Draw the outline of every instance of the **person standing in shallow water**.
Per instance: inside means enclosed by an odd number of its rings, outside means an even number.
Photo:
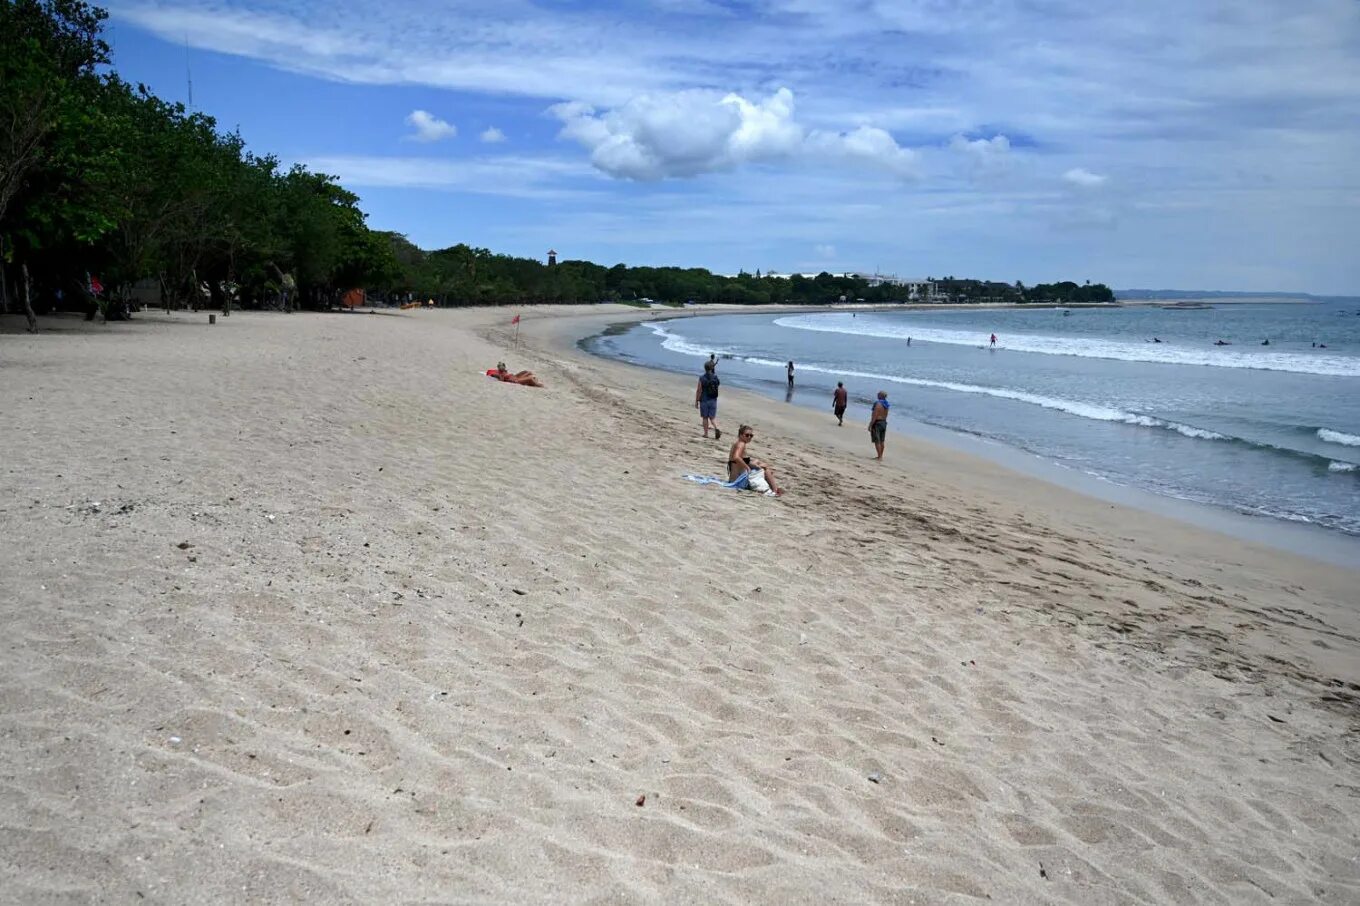
[[[883,391],[879,391],[871,413],[868,429],[877,454],[876,459],[881,461],[883,457],[890,404],[887,400],[887,394]]]
[[[843,417],[847,408],[848,400],[848,393],[844,387],[842,382],[838,382],[836,390],[833,393],[833,411],[838,420],[838,426],[843,425]]]
[[[716,422],[717,404],[720,382],[716,374],[715,362],[710,360],[704,364],[704,371],[696,386],[695,406],[699,409],[704,438],[708,438],[711,425],[715,439],[721,439],[722,433]]]
[[[789,389],[794,386],[794,361],[789,361],[787,365],[787,382]]]

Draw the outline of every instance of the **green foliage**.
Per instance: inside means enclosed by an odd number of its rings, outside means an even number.
[[[41,292],[68,291],[68,298],[81,298],[88,274],[100,275],[111,297],[122,297],[136,282],[153,278],[174,301],[198,301],[203,283],[217,296],[232,287],[247,304],[277,292],[283,272],[293,272],[305,298],[324,305],[341,289],[399,281],[402,272],[385,235],[369,231],[356,197],[329,177],[297,167],[281,174],[276,159],[251,155],[238,134],[220,132],[213,118],[170,103],[97,68],[107,62],[108,48],[99,36],[105,12],[74,0],[0,0],[0,160],[0,245],[8,262],[29,264]]]
[[[387,234],[401,274],[390,288],[449,305],[501,304],[515,302],[563,303],[608,301],[643,305],[652,302],[674,305],[692,302],[752,305],[777,304],[831,305],[841,300],[888,303],[908,301],[906,290],[900,285],[881,283],[853,275],[835,275],[824,272],[813,277],[740,274],[732,278],[697,268],[602,266],[588,261],[568,260],[551,267],[538,260],[501,255],[462,244],[432,252],[423,252],[398,233]],[[1022,285],[950,278],[935,282],[942,301],[962,303],[1068,303],[1114,301],[1112,292],[1102,285],[1043,284],[1026,291]]]

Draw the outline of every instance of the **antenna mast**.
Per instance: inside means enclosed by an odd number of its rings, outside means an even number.
[[[186,74],[187,96],[187,106],[189,111],[192,112],[193,106],[192,83],[192,79],[189,56],[189,47],[186,32],[184,36],[184,43]]]

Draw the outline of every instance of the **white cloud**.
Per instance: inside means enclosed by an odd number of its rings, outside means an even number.
[[[864,165],[899,176],[912,175],[917,155],[900,145],[884,130],[863,125],[848,133],[806,129],[795,120],[793,92],[782,87],[764,99],[750,100],[740,94],[698,90],[641,95],[614,109],[601,112],[579,101],[554,105],[548,112],[563,123],[560,135],[589,149],[593,165],[614,177],[643,181],[688,177],[731,169],[743,165],[796,160],[831,159],[842,164]]]
[[[513,156],[456,159],[425,157],[396,157],[353,155],[321,155],[299,160],[313,171],[335,175],[347,187],[417,188],[545,200],[579,198],[588,194],[602,179],[585,163],[549,157]]]
[[[1106,183],[1108,177],[1091,172],[1083,168],[1078,167],[1070,169],[1063,174],[1063,179],[1073,185],[1083,188],[1094,188],[1099,187]]]
[[[455,126],[434,116],[425,110],[418,109],[411,112],[406,118],[406,123],[414,128],[415,132],[405,137],[409,140],[425,143],[429,143],[456,136],[457,130]]]
[[[301,0],[113,0],[108,3],[115,18],[150,31],[168,42],[259,60],[284,70],[309,74],[344,83],[391,85],[407,84],[545,98],[584,97],[603,103],[620,103],[639,90],[676,86],[684,80],[661,60],[668,58],[666,43],[652,28],[636,25],[606,11],[569,13],[540,7],[529,0],[461,0],[456,16],[429,0],[392,4],[382,0],[360,0],[321,7]]]
[[[566,103],[553,106],[549,112],[563,123],[560,135],[589,149],[594,166],[612,176],[643,181],[677,177],[689,177],[708,172],[729,169],[743,163],[766,161],[789,156],[799,147],[803,137],[801,128],[793,120],[793,96],[787,89],[780,89],[764,101],[753,103],[738,95],[701,90],[641,95],[614,109],[602,113],[583,103]]]
[[[998,134],[989,139],[968,139],[962,135],[956,135],[951,139],[949,147],[965,161],[970,175],[976,179],[984,179],[998,176],[1008,171],[1010,166],[1011,148],[1009,139],[1004,135]]]
[[[901,147],[891,135],[883,129],[869,126],[861,126],[847,133],[838,133],[816,130],[808,136],[807,147],[814,152],[832,159],[859,165],[873,171],[882,171],[899,177],[910,178],[918,174],[919,154],[913,150]]]
[[[818,259],[833,259],[836,255],[836,249],[834,245],[828,244],[818,244],[814,246],[814,253]]]
[[[502,143],[506,141],[506,136],[503,131],[496,127],[492,126],[481,132],[479,136],[481,142],[491,144],[498,143]]]

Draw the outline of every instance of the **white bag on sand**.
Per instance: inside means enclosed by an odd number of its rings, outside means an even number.
[[[764,476],[764,469],[750,469],[748,473],[748,487],[750,490],[764,493],[772,491]]]

